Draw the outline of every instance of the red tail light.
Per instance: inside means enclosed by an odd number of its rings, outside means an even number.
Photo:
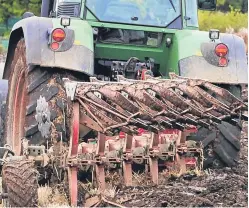
[[[51,47],[51,49],[55,51],[56,50],[59,48],[59,43],[57,42],[53,42],[50,47]]]
[[[219,62],[219,66],[224,67],[228,65],[228,61],[226,57],[220,57]]]
[[[225,57],[228,53],[228,48],[225,44],[221,43],[217,45],[215,49],[215,52],[217,56],[221,57]]]
[[[53,40],[57,42],[61,42],[65,39],[66,35],[64,30],[62,29],[55,29],[52,34],[52,36]]]

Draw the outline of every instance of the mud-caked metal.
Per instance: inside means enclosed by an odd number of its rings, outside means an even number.
[[[177,170],[181,173],[206,167],[235,166],[239,160],[241,120],[248,117],[242,113],[248,106],[240,100],[242,91],[247,85],[247,65],[245,45],[241,38],[230,34],[223,34],[216,30],[199,31],[197,10],[216,10],[216,0],[178,0],[174,1],[144,0],[142,5],[139,0],[42,0],[41,17],[30,14],[15,24],[11,32],[6,63],[4,69],[3,78],[8,81],[8,95],[6,105],[6,114],[2,118],[5,122],[2,142],[9,144],[16,157],[20,156],[39,164],[40,180],[49,181],[53,173],[58,182],[64,179],[64,183],[69,185],[70,200],[72,205],[79,205],[79,195],[77,187],[78,172],[91,173],[94,169],[93,180],[103,191],[105,187],[105,169],[123,169],[125,185],[132,185],[132,169],[134,164],[139,164],[150,174],[152,183],[158,184],[158,166],[162,166],[167,173]],[[32,167],[25,162],[16,163],[16,168]],[[36,194],[33,201],[25,202],[26,206],[35,204]],[[25,206],[17,201],[9,201],[16,206]],[[21,192],[21,186],[17,186],[15,194]],[[37,189],[36,184],[30,186]],[[36,175],[32,175],[33,182]],[[11,168],[7,163],[6,168]]]

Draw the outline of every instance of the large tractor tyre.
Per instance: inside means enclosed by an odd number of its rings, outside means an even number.
[[[203,147],[204,161],[204,168],[213,168],[232,167],[236,165],[239,159],[240,146],[241,130],[240,126],[235,126],[230,124],[226,122],[221,122],[223,123],[219,124],[216,130],[212,130],[202,127],[200,127],[195,135],[191,135],[189,139],[202,143]]]
[[[6,109],[6,97],[8,89],[7,88],[7,81],[5,80],[0,80],[0,146],[4,146],[3,137],[4,135],[4,131],[3,131],[5,123]],[[0,72],[1,74],[1,70]]]
[[[16,155],[21,155],[21,139],[24,138],[28,139],[30,144],[41,145],[47,145],[47,141],[50,142],[56,140],[66,140],[67,136],[66,133],[68,129],[67,125],[66,116],[67,98],[65,90],[63,86],[63,82],[62,78],[69,78],[74,80],[75,76],[72,73],[65,70],[52,68],[42,68],[38,66],[28,66],[26,63],[26,55],[25,40],[23,39],[18,42],[15,50],[12,63],[10,67],[11,72],[9,79],[9,91],[7,99],[7,116],[5,132],[5,142],[11,145]],[[79,79],[81,75],[77,74]]]
[[[3,193],[7,193],[7,198],[4,199],[3,202],[6,207],[36,207],[38,203],[38,172],[34,169],[33,162],[25,160],[26,161],[16,161],[8,162],[3,166],[2,177],[2,185]]]
[[[4,137],[4,133],[5,119],[5,114],[6,104],[2,102],[1,101],[0,99],[0,146],[4,146],[3,137]]]

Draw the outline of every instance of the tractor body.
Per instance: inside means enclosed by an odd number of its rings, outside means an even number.
[[[14,44],[18,36],[24,36],[27,50],[27,60],[30,65],[40,65],[46,67],[57,67],[84,72],[91,76],[96,75],[101,75],[107,79],[111,80],[115,73],[129,74],[119,67],[113,71],[111,64],[112,61],[126,62],[130,57],[137,57],[140,62],[144,63],[152,60],[153,68],[152,70],[155,76],[159,76],[168,77],[169,73],[173,72],[182,76],[193,78],[206,79],[214,83],[240,84],[247,83],[247,65],[244,41],[240,38],[230,34],[222,34],[216,39],[211,40],[209,36],[209,32],[198,31],[198,18],[197,13],[198,5],[195,0],[187,1],[181,0],[172,2],[164,1],[160,2],[146,1],[141,6],[139,1],[88,1],[76,1],[43,1],[42,14],[45,17],[29,17],[18,22],[13,29],[10,40],[10,47]],[[66,26],[66,38],[60,45],[58,50],[54,51],[49,47],[52,43],[51,38],[52,31],[56,28],[64,28],[61,24],[61,19],[64,15],[70,17],[70,26]],[[223,43],[227,45],[229,51],[226,56],[227,62],[224,68],[220,62],[220,57],[216,55],[215,48],[219,43]],[[4,77],[8,78],[8,71],[5,70]],[[121,14],[124,8],[126,14]],[[38,47],[31,47],[34,43]],[[6,66],[8,66],[8,60]]]
[[[9,83],[4,130],[2,142],[9,145],[4,156],[3,176],[7,187],[11,184],[8,161],[24,160],[33,161],[40,174],[39,181],[50,180],[51,174],[57,176],[59,183],[63,178],[68,180],[71,205],[77,206],[78,202],[77,182],[79,173],[90,174],[102,192],[106,189],[105,170],[117,171],[122,168],[124,185],[132,185],[134,167],[138,166],[151,176],[151,183],[159,184],[159,166],[168,174],[177,171],[180,175],[190,171],[201,171],[204,166],[208,167],[218,164],[224,166],[234,166],[238,160],[240,147],[240,132],[241,120],[248,118],[244,113],[248,105],[241,100],[242,89],[247,85],[247,65],[245,44],[242,39],[230,34],[221,34],[216,30],[205,32],[199,31],[197,9],[214,10],[216,6],[216,0],[69,0],[42,0],[41,17],[37,17],[30,13],[25,13],[22,20],[16,23],[11,32],[6,63],[2,79],[7,79]],[[9,189],[9,196],[22,190],[18,186],[16,191]],[[9,198],[11,206],[21,205]],[[35,201],[27,201],[26,206],[32,206]],[[21,162],[15,165],[19,168],[27,163]]]

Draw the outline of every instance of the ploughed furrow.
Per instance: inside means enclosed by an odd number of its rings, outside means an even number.
[[[145,81],[128,80],[122,77],[120,82],[111,82],[99,81],[91,77],[91,83],[79,82],[74,82],[67,79],[63,80],[68,84],[77,84],[74,96],[74,99],[79,101],[84,110],[80,114],[86,114],[99,125],[97,129],[102,129],[102,133],[109,132],[118,128],[126,127],[126,130],[130,125],[133,132],[134,127],[147,129],[151,131],[159,131],[165,129],[172,128],[182,130],[190,128],[194,126],[202,126],[206,128],[217,125],[224,121],[234,124],[240,118],[240,114],[243,110],[247,109],[247,105],[241,100],[237,98],[225,89],[216,86],[203,80],[188,79],[180,77],[176,77],[173,79],[157,79],[150,77]]]

